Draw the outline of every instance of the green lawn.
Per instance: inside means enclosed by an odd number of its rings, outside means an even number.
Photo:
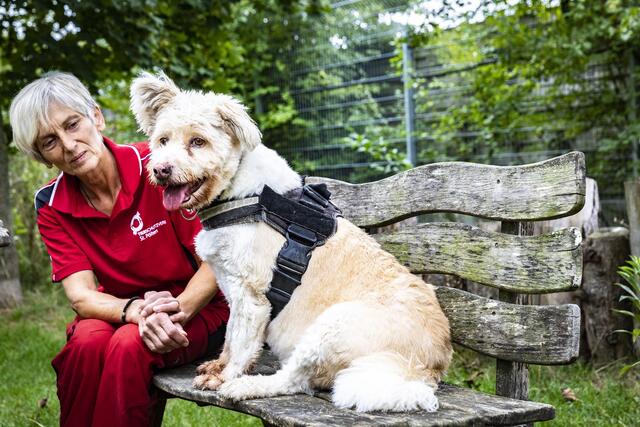
[[[25,304],[19,309],[0,311],[0,422],[0,426],[56,426],[59,409],[55,388],[55,375],[49,363],[64,342],[64,324],[74,316],[59,289],[27,293]],[[620,364],[597,370],[583,364],[575,364],[570,366],[554,367],[531,367],[531,400],[549,403],[556,407],[556,419],[543,425],[556,426],[631,426],[640,424],[640,377],[637,371],[621,379],[618,374]],[[191,403],[175,400],[170,400],[165,413],[164,426],[253,426],[261,425],[257,419],[232,412],[210,407],[200,407]],[[482,391],[493,392],[493,361],[464,350],[459,350],[446,381],[472,387]],[[578,400],[570,403],[561,396],[564,388],[571,388]]]

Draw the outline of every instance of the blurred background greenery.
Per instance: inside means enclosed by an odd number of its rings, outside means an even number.
[[[640,135],[637,94],[640,74],[640,6],[633,0],[283,0],[120,0],[116,1],[0,0],[0,183],[10,183],[6,196],[0,184],[0,218],[11,217],[26,305],[15,311],[1,312],[3,380],[0,420],[16,405],[32,405],[35,398],[47,396],[52,403],[53,375],[47,362],[64,340],[61,326],[70,314],[58,290],[51,290],[49,260],[38,236],[33,205],[33,191],[52,177],[52,172],[19,154],[12,145],[7,108],[19,89],[48,70],[63,70],[76,74],[98,99],[108,120],[106,134],[121,144],[141,140],[128,105],[128,84],[141,70],[166,72],[179,86],[234,94],[248,105],[263,132],[265,144],[280,151],[299,172],[357,182],[378,179],[418,164],[455,160],[506,165],[540,161],[575,149],[586,153],[588,175],[598,180],[602,225],[625,224],[623,181],[638,176],[638,139]],[[559,422],[591,425],[593,412],[605,411],[604,425],[631,425],[638,416],[638,387],[621,380],[622,390],[616,388],[616,376],[578,366],[564,370],[537,369],[541,383],[532,382],[532,397],[560,401]],[[462,358],[450,377],[471,386],[490,387],[477,372],[487,373],[475,356]],[[575,375],[594,400],[571,401],[557,396],[559,383],[566,383]],[[37,408],[32,414],[21,412],[14,425],[40,424]],[[35,361],[9,350],[18,347],[35,356],[42,371],[33,368]],[[16,379],[23,375],[40,378],[31,389]],[[188,419],[170,418],[172,425],[189,425]],[[611,404],[596,405],[599,390]],[[22,397],[15,382],[32,390]],[[210,420],[225,424],[216,412]]]

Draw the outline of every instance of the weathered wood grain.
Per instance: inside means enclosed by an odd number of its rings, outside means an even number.
[[[582,309],[584,316],[585,335],[591,362],[600,365],[629,356],[632,348],[631,337],[626,334],[613,333],[617,330],[632,330],[632,320],[627,316],[622,316],[615,313],[613,309],[631,309],[624,300],[621,304],[618,299],[625,293],[615,283],[621,282],[621,278],[617,273],[618,266],[623,265],[629,258],[630,253],[629,242],[629,229],[622,227],[602,228],[588,236],[585,242],[584,280],[582,284]]]
[[[581,232],[576,228],[560,230],[543,235],[523,237],[487,231],[468,225],[457,223],[426,223],[405,227],[395,232],[372,235],[384,248],[395,256],[414,273],[437,273],[454,274],[465,279],[501,289],[524,293],[545,293],[576,289],[580,286],[582,275],[582,265]]]
[[[489,299],[451,288],[439,287],[436,291],[441,307],[449,319],[453,341],[487,355],[504,360],[545,365],[564,364],[574,361],[578,356],[580,332],[580,311],[578,306],[572,304],[553,306],[523,306]]]
[[[11,237],[7,228],[4,227],[4,223],[0,219],[0,247],[8,246],[11,242]]]
[[[574,152],[541,162],[520,166],[496,166],[459,162],[438,163],[421,166],[379,181],[362,184],[352,184],[320,177],[308,177],[307,183],[326,182],[332,194],[332,201],[343,210],[344,216],[360,227],[374,227],[388,224],[417,214],[442,211],[462,213],[497,220],[537,220],[557,218],[578,212],[584,204],[585,192],[585,166],[583,153]]]
[[[496,395],[524,400],[528,400],[529,394],[529,375],[528,364],[516,361],[506,360],[498,358],[496,361]],[[533,222],[501,222],[501,232],[518,236],[532,236],[534,229]],[[498,297],[500,301],[516,304],[526,305],[531,304],[530,295],[520,294],[505,290],[499,290]],[[517,427],[533,427],[533,423],[521,424]]]
[[[326,392],[319,393],[315,396],[297,395],[248,400],[235,403],[221,399],[216,392],[193,389],[191,384],[195,374],[195,366],[190,365],[162,372],[154,377],[154,386],[172,395],[185,399],[230,409],[259,417],[267,424],[286,426],[335,426],[358,425],[387,426],[457,426],[480,425],[507,425],[519,422],[540,421],[554,418],[554,409],[550,405],[516,400],[489,395],[445,384],[441,384],[436,394],[440,402],[440,408],[435,414],[418,411],[403,413],[359,413],[352,410],[337,409],[330,401],[330,394]],[[258,371],[270,371],[270,366],[261,368],[259,364]]]

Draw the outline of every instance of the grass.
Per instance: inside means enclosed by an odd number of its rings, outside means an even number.
[[[56,396],[55,377],[50,361],[64,344],[64,325],[74,317],[60,289],[54,288],[25,294],[25,303],[17,309],[0,311],[0,426],[56,426],[58,422],[59,404]],[[550,367],[532,366],[530,370],[530,395],[532,400],[549,403],[556,407],[556,420],[538,425],[553,426],[636,426],[640,417],[640,370],[633,371],[623,377],[619,376],[622,362],[598,369],[579,363],[567,366]],[[213,407],[200,407],[195,404],[174,399],[168,402],[163,426],[261,426],[259,419]],[[495,369],[493,360],[463,349],[457,349],[454,362],[446,381],[493,394]],[[569,402],[562,395],[562,389],[570,388],[578,400]]]

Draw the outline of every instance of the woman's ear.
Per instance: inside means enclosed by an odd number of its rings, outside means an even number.
[[[167,104],[171,102],[180,91],[170,78],[161,72],[157,75],[153,75],[144,71],[132,83],[130,91],[131,107],[140,128],[147,136],[151,135],[156,122],[157,115]]]
[[[96,106],[94,110],[94,122],[98,131],[102,132],[105,128],[106,125],[104,116],[99,106]]]
[[[231,135],[241,144],[246,151],[252,151],[256,146],[260,144],[262,135],[256,124],[246,111],[246,107],[233,97],[226,95],[216,95],[218,103],[217,111],[224,122],[226,127]]]

